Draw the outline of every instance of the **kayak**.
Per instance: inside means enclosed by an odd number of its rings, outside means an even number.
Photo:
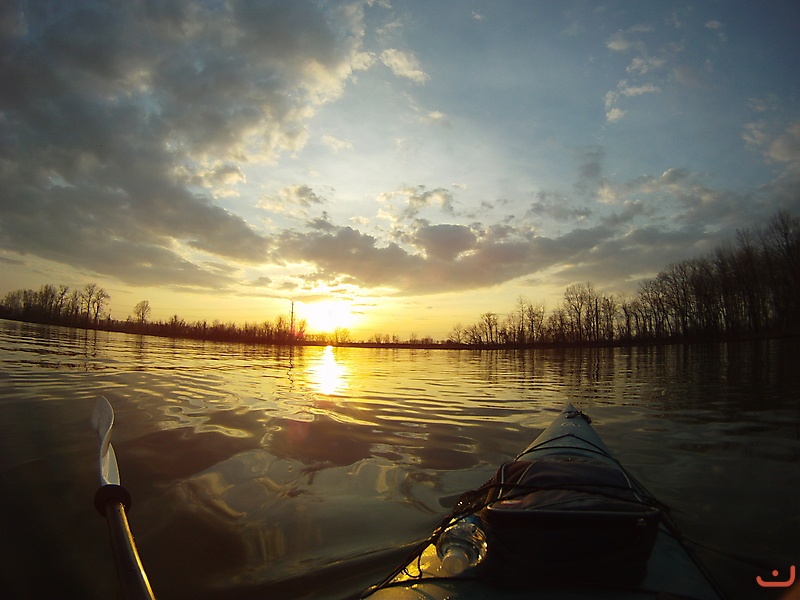
[[[684,543],[676,526],[670,520],[667,507],[660,503],[614,458],[591,424],[589,416],[568,404],[556,419],[517,458],[500,466],[495,477],[479,488],[463,493],[452,512],[446,516],[428,539],[416,546],[412,554],[383,581],[365,591],[362,597],[372,600],[450,600],[499,599],[583,600],[587,599],[650,600],[667,597],[688,600],[722,600],[722,593]]]

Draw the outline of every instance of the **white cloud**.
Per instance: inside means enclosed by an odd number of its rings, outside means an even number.
[[[742,137],[745,142],[752,147],[759,147],[764,145],[768,141],[768,136],[764,130],[765,126],[763,122],[752,122],[744,125],[744,130],[742,134]]]
[[[617,122],[623,118],[627,111],[615,106],[621,97],[634,97],[652,93],[657,93],[661,91],[659,87],[652,84],[634,85],[630,85],[624,80],[619,82],[616,89],[605,93],[604,102],[606,110],[606,118],[607,122],[612,123]]]
[[[330,135],[323,135],[322,140],[323,143],[330,148],[335,152],[338,152],[342,150],[353,150],[353,145],[350,141],[342,140]]]
[[[315,193],[311,187],[305,184],[297,184],[282,188],[273,196],[265,196],[255,205],[259,208],[270,212],[284,214],[298,214],[298,207],[309,209],[312,205],[321,205],[325,203],[325,199]],[[305,213],[301,213],[297,216],[306,216]]]
[[[626,84],[620,86],[619,93],[622,95],[629,97],[637,96],[649,93],[656,93],[661,91],[659,87],[651,84],[646,84],[638,86],[630,86]]]
[[[426,112],[420,115],[420,122],[427,124],[434,124],[445,128],[451,127],[451,123],[446,114],[437,110]]]
[[[614,123],[620,121],[625,115],[627,111],[617,108],[611,108],[606,113],[606,120],[610,123]]]
[[[778,110],[780,108],[776,98],[770,94],[763,97],[755,97],[747,99],[747,103],[750,108],[756,112],[761,113]]]
[[[800,175],[800,120],[787,125],[782,133],[777,133],[774,126],[770,127],[766,121],[746,123],[742,135],[743,139],[750,148],[760,153],[769,161],[786,164],[790,172]]]
[[[795,122],[788,127],[785,133],[777,137],[770,145],[767,153],[770,158],[778,162],[787,163],[800,175],[800,122]]]
[[[625,30],[618,30],[607,40],[606,47],[613,51],[620,52],[628,50],[632,48],[642,50],[644,45],[631,34],[647,33],[653,31],[653,27],[646,24],[637,24]]]
[[[381,54],[381,60],[396,76],[407,78],[420,86],[429,80],[429,76],[420,68],[419,62],[412,52],[405,52],[395,49],[386,49]]]
[[[619,52],[624,51],[631,47],[631,43],[621,31],[614,33],[605,45],[611,50]]]
[[[625,69],[629,74],[641,76],[661,68],[666,64],[666,60],[662,58],[650,57],[649,58],[635,57],[631,62],[631,64]]]
[[[723,30],[723,25],[720,21],[714,20],[710,20],[705,23],[705,28],[716,32],[718,41],[725,42],[727,41],[727,34]]]

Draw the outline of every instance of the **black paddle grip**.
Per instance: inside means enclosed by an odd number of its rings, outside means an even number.
[[[123,486],[112,484],[107,484],[97,489],[94,500],[95,507],[101,515],[106,516],[106,507],[111,502],[119,503],[123,505],[126,512],[130,509],[131,503],[131,497],[128,491]]]

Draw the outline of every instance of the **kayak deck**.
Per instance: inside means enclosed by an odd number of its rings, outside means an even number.
[[[368,597],[372,600],[430,600],[496,598],[504,600],[532,599],[551,600],[585,600],[589,599],[654,600],[668,594],[673,598],[683,598],[695,600],[719,600],[720,596],[703,574],[682,545],[666,529],[659,532],[648,566],[646,578],[633,588],[560,586],[532,587],[499,586],[484,582],[475,577],[452,578],[443,573],[434,545],[428,545],[420,560],[421,573],[416,563],[407,566],[408,573],[401,574],[387,587],[378,590]]]
[[[374,600],[446,600],[492,598],[503,600],[531,599],[554,600],[616,599],[621,600],[641,600],[663,598],[680,598],[695,600],[720,600],[721,596],[701,567],[668,526],[662,522],[658,528],[644,578],[633,584],[586,585],[574,583],[568,575],[562,581],[537,582],[532,576],[522,585],[507,585],[488,582],[481,578],[477,568],[469,569],[456,578],[444,572],[433,541],[393,579],[364,596]],[[568,461],[577,458],[607,465],[621,471],[628,480],[632,490],[649,498],[647,491],[617,462],[591,425],[588,417],[568,404],[559,416],[515,460],[537,460],[544,458]]]

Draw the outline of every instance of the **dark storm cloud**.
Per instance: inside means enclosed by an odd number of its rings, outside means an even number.
[[[110,274],[132,283],[180,283],[214,287],[228,280],[190,262],[191,248],[236,261],[256,263],[267,260],[271,242],[240,217],[215,204],[210,187],[243,179],[238,164],[296,148],[304,141],[303,125],[315,105],[338,95],[357,43],[344,37],[333,16],[309,2],[125,2],[53,1],[4,3],[0,13],[0,209],[0,247]]]

